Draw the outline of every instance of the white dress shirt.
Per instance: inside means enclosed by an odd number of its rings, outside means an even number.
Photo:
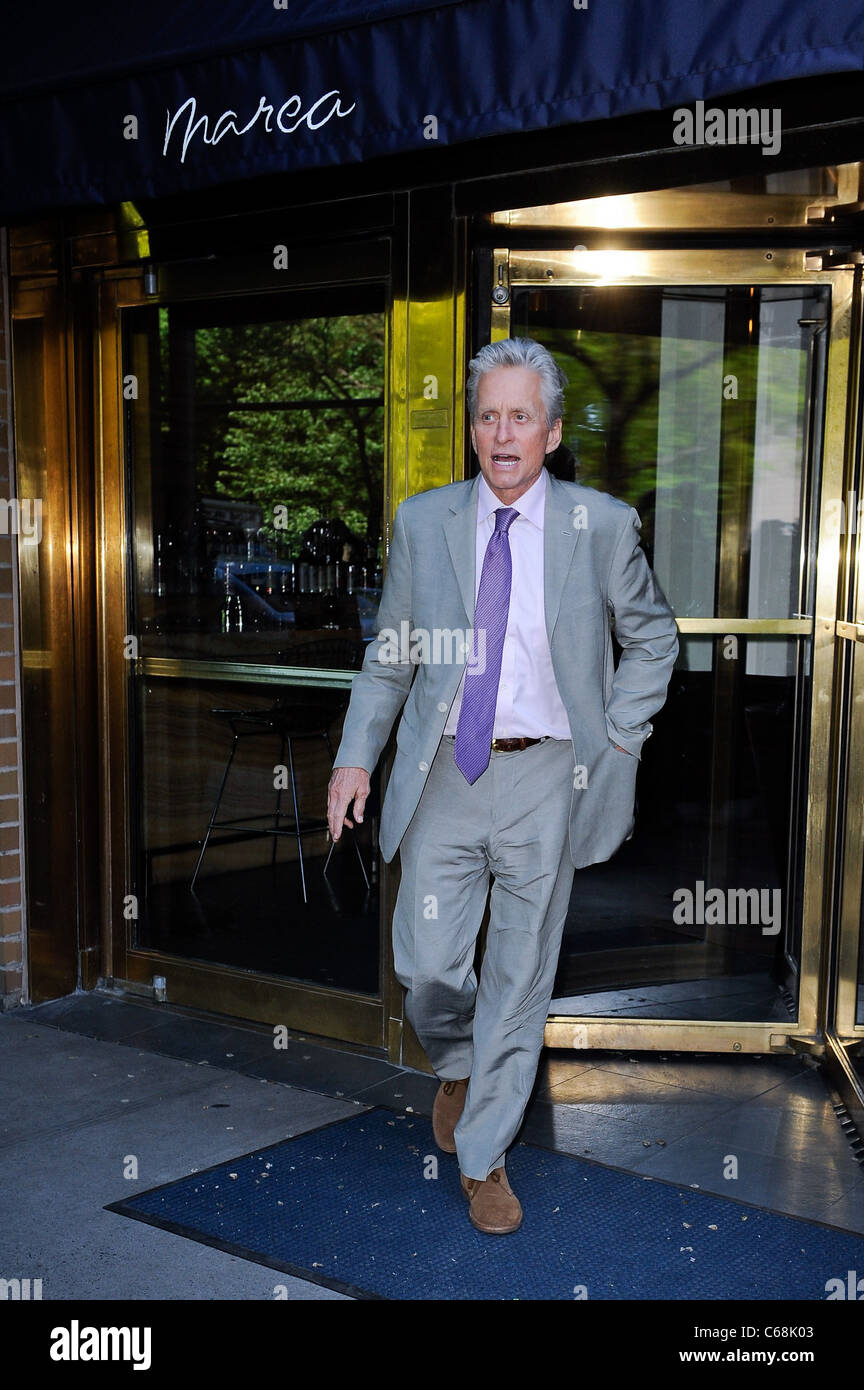
[[[493,738],[533,737],[572,738],[568,720],[556,685],[545,622],[544,597],[544,523],[547,477],[545,466],[532,486],[511,506],[520,513],[509,528],[512,574],[509,615],[505,634],[493,732]],[[481,474],[478,486],[476,543],[475,603],[486,549],[495,527],[494,511],[506,506],[495,496]],[[444,735],[456,734],[465,678],[464,673],[444,729]]]

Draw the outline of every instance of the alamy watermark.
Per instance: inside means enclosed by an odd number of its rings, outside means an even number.
[[[0,1278],[0,1301],[20,1301],[41,1300],[43,1283],[42,1278],[19,1278]]]
[[[152,1330],[148,1327],[112,1326],[83,1326],[74,1318],[69,1326],[59,1325],[52,1329],[49,1356],[53,1361],[94,1361],[131,1362],[133,1370],[148,1370],[151,1365]]]
[[[848,1270],[845,1279],[838,1277],[831,1278],[825,1283],[826,1301],[864,1301],[864,1277],[859,1277],[856,1270]]]
[[[781,889],[755,888],[706,888],[703,880],[697,880],[694,889],[677,888],[672,895],[675,906],[672,917],[677,925],[747,925],[760,926],[762,935],[777,935],[781,926]]]
[[[694,109],[678,108],[673,112],[673,140],[676,145],[711,145],[762,144],[762,155],[777,155],[781,146],[781,110],[777,108],[706,108],[705,101],[697,100]]]
[[[398,631],[391,627],[383,627],[378,634],[380,645],[376,659],[382,664],[416,664],[443,665],[466,664],[472,675],[482,674],[486,668],[486,629],[412,628],[408,620],[402,619]]]
[[[37,545],[42,539],[42,498],[30,499],[0,498],[0,535],[16,534],[21,536],[24,543]]]

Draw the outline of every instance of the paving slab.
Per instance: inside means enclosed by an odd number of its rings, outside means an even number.
[[[188,1062],[138,1054],[113,1042],[75,1038],[87,1065],[101,1048],[101,1067],[89,1079],[78,1073],[75,1091],[44,1047],[49,1031],[61,1051],[69,1038],[45,1026],[42,1038],[23,1039],[40,1051],[44,1092],[40,1106],[24,1106],[20,1093],[12,1112],[21,1123],[0,1153],[0,1278],[42,1278],[44,1299],[274,1299],[277,1284],[294,1300],[340,1298],[340,1294],[103,1210],[105,1205],[200,1169],[356,1113],[359,1105]],[[21,1025],[0,1017],[0,1058],[8,1040],[21,1061]],[[129,1075],[139,1065],[148,1075]],[[88,1091],[88,1082],[97,1092],[95,1103]]]

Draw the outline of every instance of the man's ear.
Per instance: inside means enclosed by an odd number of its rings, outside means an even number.
[[[476,454],[477,452],[476,438],[475,431],[474,422],[472,420],[470,423],[470,432],[471,444]]]
[[[559,417],[553,424],[550,429],[547,437],[546,454],[550,453],[557,449],[561,442],[563,429],[562,428],[562,421]]]

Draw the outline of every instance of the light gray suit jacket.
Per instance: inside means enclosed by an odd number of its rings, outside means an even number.
[[[626,503],[607,494],[548,475],[544,523],[544,606],[553,670],[571,730],[574,753],[574,786],[570,807],[569,846],[576,868],[607,860],[633,832],[636,773],[642,745],[653,729],[649,720],[663,704],[678,649],[677,624],[641,548],[638,513]],[[435,651],[434,635],[458,630],[469,635],[474,615],[477,477],[409,497],[397,510],[378,620],[379,634],[367,649],[362,669],[355,678],[335,765],[374,770],[400,709],[395,756],[381,812],[379,843],[384,860],[390,862],[415,812],[463,673],[465,657],[449,661],[447,636]],[[615,670],[610,623],[612,617],[622,656]],[[419,634],[414,640],[397,644],[391,634]],[[431,634],[425,651],[419,633]]]

